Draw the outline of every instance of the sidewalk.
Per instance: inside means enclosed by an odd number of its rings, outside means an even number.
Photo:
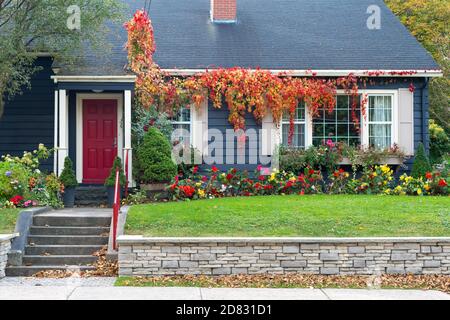
[[[450,295],[437,291],[403,290],[347,289],[236,289],[180,288],[126,287],[113,287],[114,278],[100,278],[82,279],[78,278],[60,279],[6,278],[0,281],[0,300],[450,300]]]

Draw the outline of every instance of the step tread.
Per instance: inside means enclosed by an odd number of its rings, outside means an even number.
[[[41,229],[47,229],[51,228],[60,229],[101,229],[109,229],[109,227],[101,226],[33,226],[30,228]]]
[[[71,267],[71,265],[34,265],[30,266],[7,266],[6,269],[11,269],[9,270],[16,269],[46,269],[53,270],[53,269],[57,270],[66,269],[70,267]],[[95,266],[88,265],[84,265],[78,266],[79,265],[74,265],[72,266],[78,267],[82,269],[91,270],[95,269]]]
[[[39,266],[35,265],[33,266],[9,266],[5,268],[6,275],[12,277],[23,276],[27,277],[32,276],[39,272],[44,271],[70,270],[75,268],[81,271],[86,271],[95,270],[95,266],[85,265],[80,266],[76,265],[71,266],[57,265],[53,265]]]
[[[92,235],[30,235],[29,238],[107,238],[110,236]]]
[[[48,253],[54,256],[65,255],[63,256],[72,255],[91,255],[96,252],[102,249],[105,246],[100,244],[88,245],[64,245],[58,244],[60,245],[36,245],[32,246],[26,245],[25,251],[26,255],[42,255]]]
[[[24,255],[23,258],[76,258],[74,257],[81,258],[91,257],[95,257],[97,256],[91,255],[51,255],[47,256],[45,255]]]

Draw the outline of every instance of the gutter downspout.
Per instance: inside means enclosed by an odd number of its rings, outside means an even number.
[[[428,90],[430,78],[425,78],[425,83],[421,89],[421,96],[422,104],[421,108],[422,120],[422,141],[425,147],[426,152],[429,153],[429,147],[428,130],[428,119],[426,116],[426,111],[425,106],[426,102],[425,95],[426,90]],[[429,107],[429,102],[428,104],[428,109]]]

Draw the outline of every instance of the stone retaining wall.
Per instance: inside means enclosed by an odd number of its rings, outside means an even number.
[[[0,278],[1,278],[5,277],[5,268],[7,264],[8,258],[8,252],[10,251],[11,247],[11,239],[12,239],[17,235],[0,235]]]
[[[353,238],[349,239],[333,238],[297,238],[271,238],[267,239],[247,238],[243,239],[217,238],[145,238],[138,236],[122,236],[118,238],[119,248],[119,275],[124,276],[143,276],[196,274],[211,275],[252,274],[281,274],[293,272],[300,273],[330,275],[345,275],[358,274],[362,275],[383,274],[450,274],[450,238]]]

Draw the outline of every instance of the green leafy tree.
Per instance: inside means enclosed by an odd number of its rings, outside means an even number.
[[[118,168],[119,170],[119,178],[120,186],[123,187],[126,185],[126,179],[123,168],[121,159],[117,156],[114,160],[113,165],[110,171],[110,175],[108,177],[105,181],[105,186],[107,186],[111,187],[115,186],[116,172]]]
[[[139,180],[145,183],[156,183],[169,181],[177,174],[177,165],[172,161],[171,154],[171,146],[167,138],[155,127],[150,127],[144,137],[137,151],[137,157],[139,172]]]
[[[39,53],[50,53],[60,64],[64,63],[68,68],[82,55],[83,49],[89,46],[96,52],[104,54],[108,49],[106,35],[108,30],[106,22],[118,20],[122,17],[124,6],[121,0],[0,0],[0,119],[4,110],[5,99],[11,98],[21,93],[23,89],[30,86],[30,78],[38,69],[33,64]]]
[[[415,158],[412,169],[411,175],[416,178],[424,177],[427,172],[431,172],[432,170],[429,159],[428,159],[423,143],[420,143],[416,152]]]
[[[402,22],[432,55],[440,65],[444,73],[444,77],[431,80],[430,85],[430,116],[441,126],[446,130],[448,136],[450,132],[449,113],[450,89],[450,40],[450,29],[449,25],[450,17],[450,2],[446,0],[384,0],[390,9],[399,17]]]
[[[73,164],[70,158],[66,156],[64,163],[64,168],[60,176],[60,180],[66,188],[74,187],[78,186],[78,184],[73,168]]]

